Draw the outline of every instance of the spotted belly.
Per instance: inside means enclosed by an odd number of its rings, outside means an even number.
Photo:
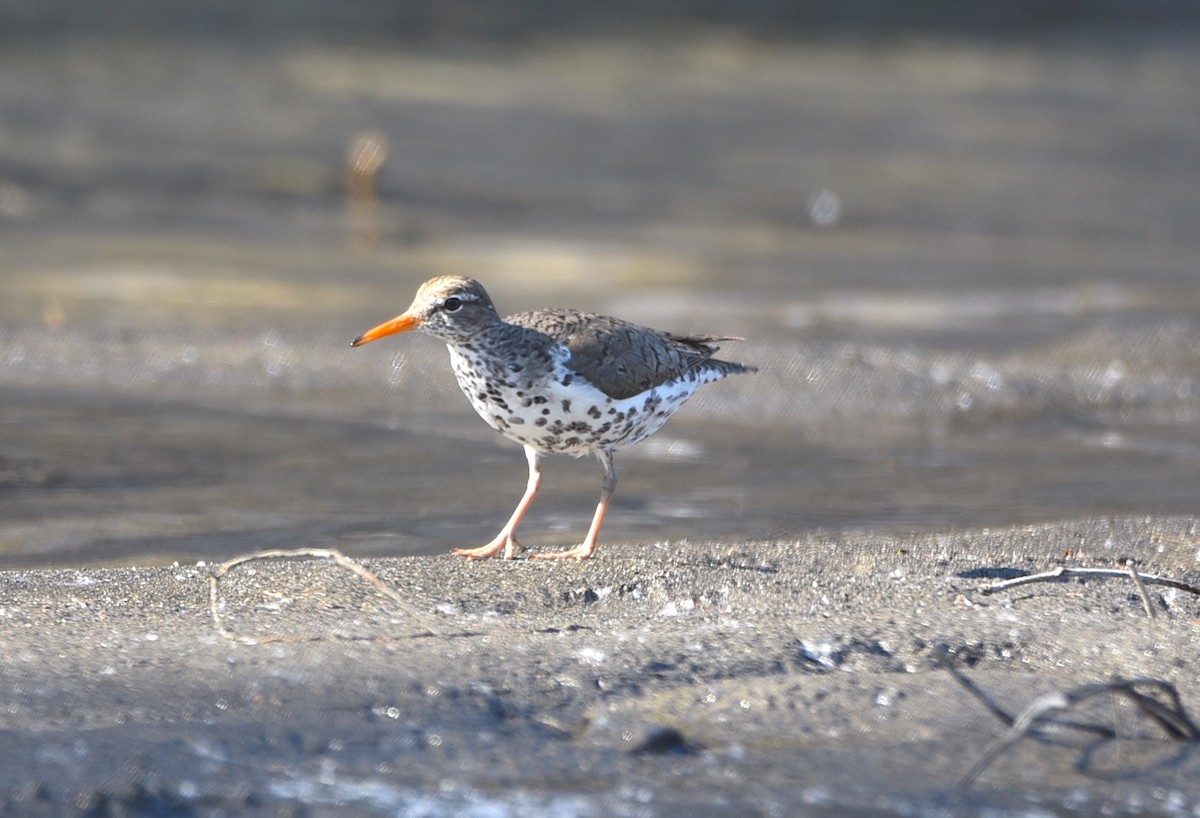
[[[582,456],[602,450],[616,450],[638,443],[659,429],[703,383],[717,378],[705,378],[702,372],[692,373],[628,398],[613,399],[583,379],[560,373],[548,378],[485,378],[468,358],[452,354],[452,363],[460,386],[476,411],[489,425],[512,440],[543,452]]]

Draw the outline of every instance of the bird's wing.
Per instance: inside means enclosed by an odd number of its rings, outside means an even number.
[[[540,310],[509,317],[507,321],[547,335],[568,350],[567,366],[610,397],[616,399],[628,398],[682,376],[690,370],[710,360],[717,349],[712,343],[736,339],[714,336],[689,336],[660,332],[611,317],[563,310]]]

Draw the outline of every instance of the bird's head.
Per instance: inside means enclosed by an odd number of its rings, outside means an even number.
[[[499,319],[491,300],[481,284],[473,279],[460,276],[443,276],[426,281],[419,289],[410,307],[402,314],[367,331],[352,342],[350,346],[357,347],[388,335],[419,330],[450,343],[466,340]]]

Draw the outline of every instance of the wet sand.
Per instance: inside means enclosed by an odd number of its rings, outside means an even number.
[[[405,307],[419,282],[437,273],[469,273],[483,279],[502,312],[570,305],[669,330],[746,336],[724,354],[760,367],[757,376],[707,386],[653,439],[618,456],[621,484],[603,532],[607,543],[789,538],[820,529],[945,530],[1114,515],[1191,515],[1200,478],[1200,235],[1193,215],[1200,211],[1200,57],[1189,29],[1133,36],[1115,22],[1110,32],[1021,41],[929,36],[813,39],[807,27],[766,38],[690,25],[636,38],[589,33],[471,48],[460,41],[396,42],[374,31],[354,42],[285,33],[264,48],[236,37],[56,34],[50,25],[0,57],[0,179],[0,568],[209,562],[263,547],[338,546],[358,556],[430,555],[486,540],[511,510],[525,483],[523,455],[476,418],[454,384],[442,346],[428,338],[393,339],[353,351],[348,340]],[[599,492],[597,464],[554,458],[526,529],[533,545],[564,548],[587,523]],[[377,177],[373,227],[362,230],[345,195],[345,151],[363,133],[383,133],[393,149]]]
[[[943,669],[949,660],[1012,714],[1040,695],[1118,676],[1166,679],[1197,717],[1196,596],[1150,585],[1152,621],[1130,579],[1063,580],[984,596],[987,582],[1062,565],[1112,567],[1131,557],[1144,572],[1200,582],[1195,498],[1200,479],[1200,231],[1200,52],[1192,5],[1114,6],[1049,20],[1042,7],[855,3],[776,12],[754,4],[700,19],[677,4],[637,3],[614,29],[611,4],[569,19],[553,4],[407,6],[213,3],[167,16],[140,1],[0,5],[0,569],[0,812],[25,815],[887,815],[1200,814],[1200,761],[1195,746],[1167,741],[1129,705],[1102,698],[1078,717],[1113,726],[1116,741],[1075,733],[1020,741],[966,789],[958,782],[1006,727]],[[420,280],[445,271],[479,275],[505,313],[554,304],[606,312],[666,329],[747,336],[729,353],[762,369],[754,378],[712,386],[648,443],[621,454],[622,479],[598,559],[585,564],[463,563],[444,551],[490,537],[525,485],[522,455],[473,416],[430,339],[350,351],[349,339],[404,307]],[[597,464],[553,459],[525,541],[538,550],[572,545],[597,500]],[[209,614],[209,566],[241,552],[336,545],[378,572],[400,603],[329,561],[295,559],[242,565],[221,583],[222,637]],[[346,147],[379,132],[392,144],[368,208],[346,200]]]
[[[401,601],[388,600],[357,575],[325,559],[260,560],[232,569],[219,584],[219,612],[232,638],[220,636],[210,618],[209,565],[0,573],[0,636],[5,652],[6,694],[0,791],[4,812],[21,814],[524,815],[905,815],[943,810],[956,814],[1192,814],[1200,805],[1200,749],[1164,738],[1132,708],[1107,699],[1077,716],[1111,725],[1115,741],[1064,731],[1018,742],[967,789],[957,783],[1005,727],[941,667],[949,660],[1009,713],[1018,713],[1039,695],[1116,677],[1157,677],[1177,685],[1193,718],[1200,712],[1194,656],[1200,597],[1150,584],[1151,620],[1131,580],[1088,578],[1032,584],[987,596],[980,588],[995,580],[1056,567],[1112,566],[1132,558],[1142,571],[1200,584],[1198,520],[1193,518],[1078,519],[1050,525],[894,537],[848,532],[781,541],[607,546],[589,563],[467,562],[445,556],[366,560]]]

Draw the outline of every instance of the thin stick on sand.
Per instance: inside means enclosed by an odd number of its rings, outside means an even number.
[[[1130,562],[1125,569],[1093,568],[1077,568],[1061,566],[1042,573],[1023,576],[996,582],[980,589],[980,593],[986,595],[1032,583],[1050,581],[1069,576],[1089,577],[1115,577],[1132,579],[1139,593],[1144,609],[1150,618],[1156,618],[1156,613],[1145,586],[1149,584],[1172,587],[1196,595],[1200,595],[1200,588],[1172,578],[1138,572],[1134,564]]]
[[[1157,615],[1142,578],[1136,568],[1136,564],[1131,560],[1127,562],[1128,572],[1137,589],[1144,608],[1147,614],[1150,619],[1156,619]]]
[[[400,606],[405,604],[404,599],[371,571],[335,549],[315,548],[271,549],[238,556],[215,567],[210,574],[210,608],[214,626],[220,635],[228,639],[236,639],[255,644],[278,639],[274,638],[257,639],[250,637],[240,637],[225,627],[220,614],[220,581],[231,569],[252,561],[266,559],[308,557],[331,560],[366,580],[381,594]]]
[[[1129,699],[1145,715],[1157,724],[1170,739],[1191,742],[1200,741],[1200,729],[1190,718],[1184,709],[1177,689],[1170,683],[1159,679],[1143,678],[1082,685],[1066,692],[1055,692],[1038,697],[1012,722],[1009,730],[989,746],[978,761],[959,783],[967,788],[1002,754],[1024,737],[1033,733],[1042,725],[1053,725],[1083,729],[1106,736],[1115,736],[1115,732],[1103,725],[1061,721],[1056,718],[1060,713],[1076,708],[1088,699],[1105,694],[1113,694]],[[1147,687],[1167,698],[1166,702],[1151,694],[1140,691],[1138,687]],[[999,708],[989,707],[995,714]]]

